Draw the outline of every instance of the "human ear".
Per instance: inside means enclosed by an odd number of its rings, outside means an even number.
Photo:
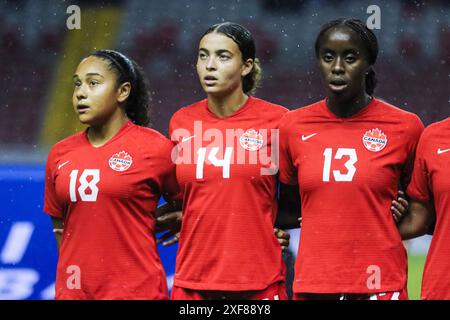
[[[117,90],[117,100],[119,103],[123,103],[129,96],[131,92],[131,83],[129,82],[125,82],[120,85]]]

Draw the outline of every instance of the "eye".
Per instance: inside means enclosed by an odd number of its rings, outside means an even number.
[[[92,86],[97,86],[95,85],[99,84],[99,82],[94,80],[90,80],[92,81],[89,81],[89,85]]]
[[[75,89],[76,88],[77,88],[81,86],[81,81],[74,81],[73,85]]]
[[[228,60],[232,58],[230,56],[225,54],[221,54],[219,57],[219,59],[223,61],[227,61]]]
[[[345,57],[345,61],[348,63],[352,63],[356,61],[356,56],[352,54],[350,54]]]
[[[207,58],[207,54],[203,52],[199,52],[198,57],[200,60],[205,60]]]
[[[333,59],[334,58],[332,54],[330,53],[325,53],[324,55],[323,53],[322,59],[326,62],[331,62]]]

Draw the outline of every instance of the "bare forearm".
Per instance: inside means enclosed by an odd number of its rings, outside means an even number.
[[[283,183],[280,187],[279,207],[277,217],[275,223],[276,228],[284,229],[288,229],[299,228],[300,224],[299,219],[301,215],[301,207],[299,195],[298,186],[283,185]]]
[[[58,251],[59,251],[62,237],[62,233],[64,229],[64,223],[62,218],[60,218],[52,217],[53,229],[53,230],[57,244]]]
[[[399,231],[401,236],[403,240],[406,240],[421,236],[426,234],[433,222],[435,217],[434,212],[429,206],[421,203],[417,201],[411,201],[409,212],[401,221],[398,226]]]

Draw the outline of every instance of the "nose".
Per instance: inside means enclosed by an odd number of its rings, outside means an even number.
[[[216,70],[216,62],[213,56],[210,56],[207,61],[206,65],[206,69],[209,71]]]
[[[80,87],[76,88],[75,89],[75,95],[78,101],[85,99],[87,96],[84,84],[81,84]]]
[[[342,74],[345,72],[344,63],[343,65],[343,60],[341,57],[337,57],[334,61],[332,65],[332,70],[331,70],[333,74]]]

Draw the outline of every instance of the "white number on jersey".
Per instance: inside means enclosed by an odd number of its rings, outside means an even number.
[[[357,155],[355,149],[347,148],[338,148],[334,158],[338,160],[343,158],[343,156],[348,156],[349,160],[345,164],[346,170],[347,168],[347,173],[343,174],[340,170],[333,170],[333,174],[335,181],[340,182],[348,182],[352,181],[354,176],[356,172],[356,168],[354,165],[357,161]],[[332,157],[332,148],[326,148],[323,154],[325,158],[324,162],[323,173],[323,182],[330,182],[330,176]]]
[[[233,148],[228,146],[225,150],[224,160],[217,159],[217,154],[220,148],[216,147],[212,147],[210,152],[208,156],[208,160],[216,167],[223,167],[222,174],[224,179],[230,178],[230,169],[231,159]],[[206,155],[206,148],[200,148],[197,152],[198,156],[196,170],[196,179],[203,179],[203,172]]]
[[[91,202],[95,202],[97,199],[99,188],[98,190],[97,184],[100,180],[100,174],[98,169],[85,169],[79,178],[80,186],[78,192],[82,201]],[[77,202],[76,189],[75,191],[78,172],[80,170],[72,170],[70,177],[70,189],[69,187],[70,194],[70,198],[72,202]],[[86,191],[89,187],[91,191],[91,194],[86,194]],[[91,176],[93,178],[88,182],[87,178]]]

